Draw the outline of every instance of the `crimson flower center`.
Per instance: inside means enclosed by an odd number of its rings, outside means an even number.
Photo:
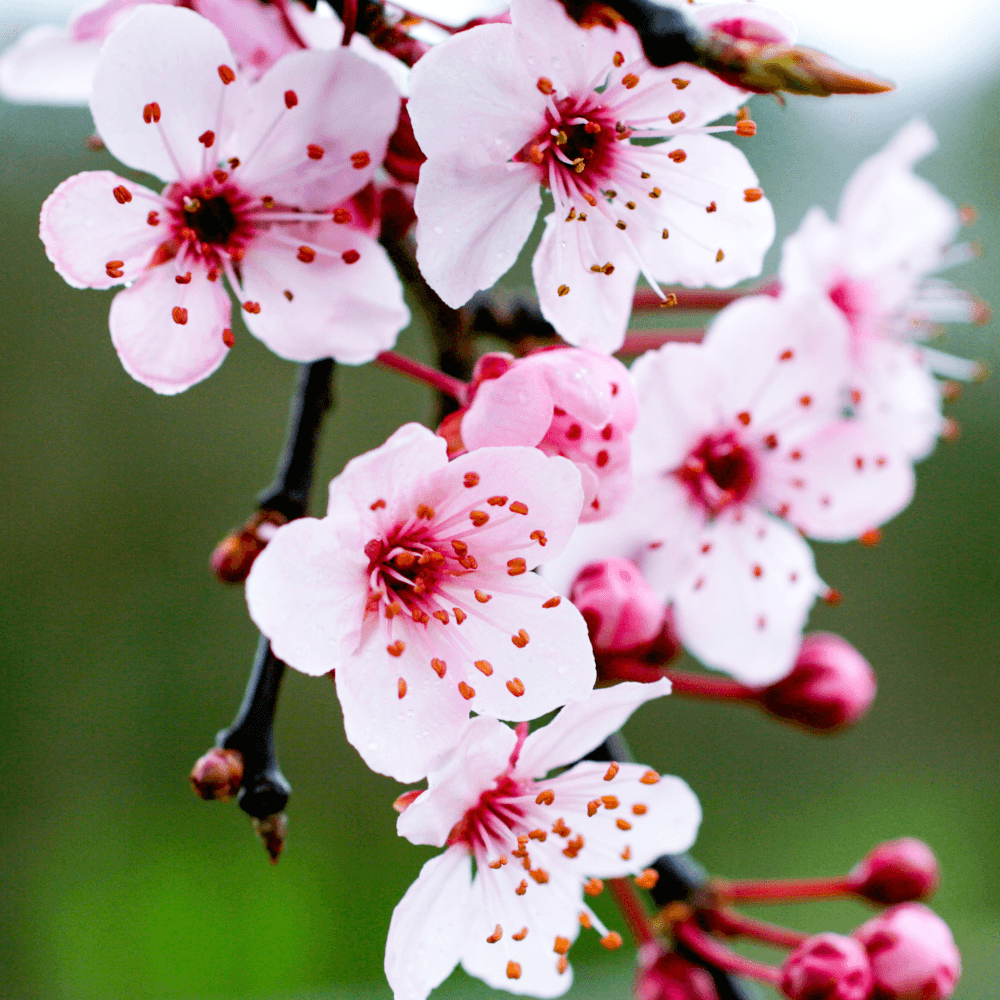
[[[515,800],[527,793],[527,789],[507,775],[498,778],[496,787],[483,792],[477,805],[468,811],[459,823],[452,829],[448,839],[449,845],[460,843],[466,845],[474,852],[478,849],[489,849],[491,840],[505,842],[514,830],[523,828],[525,812]]]
[[[187,252],[203,259],[212,267],[218,267],[221,262],[220,254],[225,254],[238,263],[254,234],[250,210],[254,200],[231,182],[219,183],[214,176],[210,175],[198,183],[173,185],[165,194],[173,235],[179,247],[187,246]]]
[[[206,200],[192,199],[183,210],[185,224],[194,232],[199,242],[226,245],[238,225],[238,221],[228,200],[224,195],[217,195]]]
[[[748,496],[754,487],[756,476],[755,464],[751,452],[740,443],[733,432],[715,436],[707,436],[691,451],[682,466],[674,472],[688,489],[692,499],[701,504],[710,514],[715,515],[731,504],[740,502]]]

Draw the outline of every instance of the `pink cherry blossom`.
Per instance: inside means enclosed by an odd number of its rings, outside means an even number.
[[[882,425],[915,460],[930,453],[942,426],[940,387],[933,375],[964,379],[975,377],[982,367],[925,347],[917,343],[933,333],[935,323],[976,320],[983,307],[974,297],[931,275],[952,263],[967,258],[967,247],[949,248],[959,229],[959,212],[930,183],[913,173],[914,164],[936,148],[937,140],[927,123],[912,120],[882,151],[860,165],[843,192],[837,222],[831,221],[820,207],[811,209],[797,232],[785,242],[781,273],[782,284],[794,293],[810,289],[829,298],[843,313],[851,326],[852,382],[858,413]]]
[[[773,214],[743,153],[708,133],[734,130],[734,126],[705,127],[706,123],[734,110],[748,95],[687,63],[660,70],[648,65],[632,27],[582,29],[571,21],[557,0],[513,0],[510,24],[485,24],[456,35],[432,49],[412,71],[410,112],[418,141],[427,156],[416,193],[418,260],[425,278],[449,305],[460,306],[477,290],[489,287],[512,266],[533,228],[541,201],[540,185],[548,188],[555,203],[532,267],[543,314],[569,343],[609,353],[621,346],[639,272],[655,287],[657,280],[724,287],[758,272],[774,234]],[[631,136],[670,140],[653,146],[633,145]],[[693,18],[709,18],[710,7],[691,9]]]
[[[420,425],[407,423],[381,447],[351,461],[331,486],[327,517],[303,519],[280,528],[254,564],[246,585],[251,618],[271,641],[276,655],[304,673],[319,675],[334,670],[348,738],[372,769],[409,782],[428,774],[435,757],[452,748],[471,710],[504,719],[527,720],[587,696],[595,680],[595,663],[582,616],[530,570],[561,551],[577,522],[582,501],[579,473],[569,461],[527,447],[483,448],[448,462],[445,441]]]
[[[254,80],[282,56],[306,47],[332,49],[340,44],[344,26],[326,4],[321,2],[313,14],[298,2],[264,4],[256,0],[105,0],[96,4],[87,3],[76,10],[67,26],[40,25],[30,30],[0,57],[0,94],[10,101],[49,104],[84,104],[88,102],[101,46],[105,38],[139,5],[151,3],[192,8],[222,29],[237,61],[236,65]],[[402,90],[409,72],[399,61],[375,48],[367,38],[357,33],[351,40],[352,49],[386,69]]]
[[[391,346],[409,318],[399,280],[385,252],[341,204],[369,182],[384,153],[399,111],[399,95],[384,72],[349,51],[304,51],[284,57],[254,86],[244,87],[233,70],[234,57],[218,27],[186,9],[163,6],[138,9],[105,42],[90,101],[96,125],[109,150],[130,167],[158,175],[168,182],[162,194],[108,171],[81,173],[62,183],[42,206],[40,233],[50,259],[68,284],[102,289],[126,283],[110,307],[111,336],[124,366],[133,377],[161,393],[181,392],[216,370],[232,343],[229,297],[220,278],[225,276],[242,301],[247,327],[276,353],[291,360],[310,361],[329,356],[346,363],[363,363]],[[363,99],[366,115],[334,114],[330,108],[348,108]]]
[[[710,667],[725,670],[748,684],[770,684],[792,669],[809,609],[825,588],[815,572],[812,554],[801,534],[825,540],[848,540],[896,515],[911,499],[914,478],[909,459],[865,421],[842,418],[849,372],[847,325],[837,310],[822,299],[757,297],[741,300],[720,313],[701,344],[669,344],[640,358],[632,368],[641,410],[632,442],[636,481],[633,497],[619,515],[599,525],[582,527],[550,576],[564,594],[584,564],[613,556],[635,559],[661,599],[671,603],[674,626],[683,644]]]
[[[486,446],[513,445],[533,446],[550,455],[561,455],[573,461],[581,473],[585,496],[581,521],[601,520],[621,507],[631,491],[632,479],[629,437],[638,416],[638,405],[628,370],[617,360],[590,350],[570,349],[545,349],[516,360],[509,355],[491,354],[483,357],[476,369],[489,375],[477,382],[474,378],[475,394],[461,421],[461,440],[470,450]]]
[[[385,971],[396,1000],[424,1000],[457,964],[495,989],[541,997],[555,997],[567,991],[573,978],[566,955],[582,926],[595,928],[609,947],[620,943],[583,900],[587,880],[637,874],[662,854],[682,852],[693,844],[701,812],[694,794],[680,778],[664,777],[640,765],[582,762],[548,780],[545,773],[579,759],[624,723],[639,704],[670,692],[669,681],[650,684],[627,683],[593,692],[586,702],[565,707],[550,724],[526,736],[527,726],[514,730],[491,718],[479,717],[468,723],[454,752],[428,777],[428,789],[414,798],[397,821],[398,832],[414,843],[448,848],[427,863],[394,911],[386,945]]]

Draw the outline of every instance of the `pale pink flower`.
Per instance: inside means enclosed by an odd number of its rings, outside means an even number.
[[[372,769],[407,782],[427,775],[436,756],[454,746],[470,711],[516,721],[530,719],[588,695],[596,677],[593,656],[582,615],[530,570],[562,550],[577,523],[582,502],[579,473],[569,461],[529,448],[483,448],[448,462],[445,441],[420,425],[407,423],[381,447],[351,461],[331,484],[327,517],[299,520],[280,528],[254,564],[246,585],[250,614],[280,658],[307,674],[318,675],[334,670],[348,738]]]
[[[106,0],[96,3],[85,3],[75,10],[66,28],[46,24],[33,27],[0,57],[0,94],[10,101],[47,104],[87,104],[101,46],[105,38],[140,4],[158,4],[191,8],[220,27],[233,51],[239,68],[254,80],[282,56],[304,48],[334,48],[340,44],[343,26],[334,13],[322,0],[313,14],[297,1],[285,4],[285,17],[277,3],[262,3],[258,0]],[[385,68],[402,90],[409,72],[398,60],[375,48],[366,37],[356,33],[350,44],[355,51]]]
[[[608,946],[620,943],[584,901],[584,884],[592,879],[617,878],[640,872],[660,855],[684,851],[693,844],[701,816],[697,799],[681,778],[663,777],[641,765],[582,762],[548,780],[546,772],[576,761],[620,727],[640,703],[670,693],[669,681],[648,684],[627,683],[593,692],[586,702],[565,707],[551,723],[525,737],[527,726],[516,731],[491,718],[479,717],[468,723],[458,747],[428,778],[428,789],[412,798],[397,823],[399,833],[415,843],[448,848],[426,864],[393,913],[386,948],[385,971],[396,1000],[424,1000],[460,961],[465,971],[495,988],[540,997],[555,997],[567,991],[573,978],[566,954],[582,926],[594,927]]]
[[[632,481],[629,437],[638,417],[638,405],[629,372],[618,360],[592,351],[559,348],[539,350],[519,360],[505,354],[486,354],[477,367],[489,375],[477,383],[472,401],[461,420],[461,438],[469,450],[487,446],[518,445],[535,446],[547,454],[570,458],[581,472],[585,501],[580,521],[603,520],[622,506],[631,491]]]
[[[959,211],[927,181],[913,173],[914,164],[937,147],[936,136],[926,123],[914,119],[881,151],[856,169],[843,193],[836,223],[818,206],[809,211],[798,231],[785,242],[781,271],[782,286],[794,293],[808,291],[828,297],[843,313],[851,327],[852,385],[857,413],[883,426],[915,460],[926,456],[932,449],[942,426],[940,387],[934,375],[963,379],[975,378],[982,366],[925,347],[918,342],[934,333],[936,323],[974,321],[982,314],[983,304],[967,293],[930,275],[969,257],[969,247],[951,246],[960,226]]]
[[[348,208],[333,209],[371,181],[398,117],[400,97],[384,72],[349,51],[304,51],[284,57],[255,85],[245,88],[232,69],[234,57],[219,29],[189,10],[165,6],[138,9],[105,42],[90,102],[97,128],[111,152],[127,165],[167,180],[163,194],[107,171],[80,173],[62,183],[42,206],[40,233],[48,255],[63,278],[74,287],[106,288],[126,283],[110,307],[110,334],[124,366],[133,377],[161,393],[179,393],[216,370],[232,343],[229,296],[221,279],[225,275],[242,302],[248,328],[280,356],[301,362],[331,356],[342,362],[361,364],[392,345],[409,318],[396,270],[374,238],[356,226]],[[360,100],[365,103],[365,115],[352,113]]]
[[[632,368],[641,406],[632,444],[636,479],[633,497],[619,515],[598,525],[581,527],[566,554],[551,571],[558,590],[565,594],[585,563],[616,556],[634,559],[662,599],[671,604],[674,625],[682,643],[705,663],[752,684],[768,684],[787,674],[794,664],[809,609],[824,588],[802,534],[825,540],[847,540],[882,523],[908,504],[913,488],[913,470],[906,456],[863,421],[842,419],[849,370],[846,323],[833,306],[823,300],[760,297],[745,298],[720,313],[701,344],[670,344],[639,359]]]
[[[632,27],[582,29],[573,23],[556,0],[513,0],[510,24],[481,25],[444,41],[422,58],[411,74],[410,112],[418,141],[428,158],[422,168],[416,196],[418,259],[425,278],[449,305],[460,306],[477,290],[489,287],[512,266],[535,224],[544,185],[555,202],[532,267],[542,312],[567,342],[609,353],[622,345],[636,281],[640,271],[655,288],[657,280],[724,287],[758,272],[774,234],[773,214],[746,159],[736,147],[707,133],[734,130],[735,126],[704,127],[706,123],[735,110],[748,94],[687,63],[656,70],[647,63]],[[692,17],[705,22],[743,4],[691,8]],[[669,139],[654,146],[634,145],[630,136]]]

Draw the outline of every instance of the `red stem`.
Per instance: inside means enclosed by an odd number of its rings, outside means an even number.
[[[707,700],[753,702],[757,699],[760,690],[729,679],[668,669],[664,669],[663,674],[671,681],[673,693]]]
[[[277,6],[282,24],[286,32],[291,40],[302,49],[310,48],[303,38],[302,38],[288,12],[286,0],[277,0]]]
[[[393,351],[381,352],[375,360],[384,367],[394,370],[424,383],[456,400],[460,405],[464,404],[468,386],[460,380],[441,372],[430,366],[398,354]]]
[[[659,347],[668,342],[700,342],[703,338],[706,331],[702,328],[679,328],[673,329],[630,331],[626,334],[624,343],[617,353],[628,355],[636,355]]]
[[[750,289],[711,289],[666,288],[662,291],[668,295],[673,294],[678,300],[674,308],[686,310],[718,310],[745,296],[762,294],[777,295],[780,289],[778,279],[771,277]],[[664,300],[653,289],[643,288],[636,291],[633,302],[633,310],[653,310],[664,306]]]
[[[764,902],[834,898],[852,894],[852,885],[847,877],[839,876],[830,878],[820,878],[793,880],[748,880],[738,881],[716,880],[712,881],[712,888],[716,895],[725,901]]]
[[[711,921],[713,928],[729,936],[739,936],[746,937],[781,948],[792,949],[796,948],[806,939],[808,935],[767,922],[748,917],[734,910],[711,910]]]
[[[673,932],[676,939],[708,964],[730,973],[746,976],[777,987],[781,981],[781,972],[777,968],[745,958],[714,939],[690,919],[674,925]]]
[[[620,910],[636,944],[640,946],[653,942],[654,937],[649,924],[647,912],[631,883],[623,878],[608,879],[607,885],[609,892],[614,899]]]
[[[355,30],[357,18],[358,0],[344,0],[343,9],[343,33],[341,45],[348,46]]]

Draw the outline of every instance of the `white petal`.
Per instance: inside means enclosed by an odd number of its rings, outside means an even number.
[[[465,848],[455,846],[424,864],[419,875],[394,910],[386,943],[385,972],[395,1000],[424,1000],[449,974],[458,962],[462,940],[467,931],[471,898],[471,860]]]
[[[0,57],[0,92],[7,101],[59,105],[83,105],[87,103],[101,43],[100,39],[75,40],[68,29],[47,25],[39,25],[28,31]]]
[[[621,728],[639,705],[670,693],[671,685],[667,679],[648,684],[625,682],[612,687],[594,690],[586,700],[565,706],[552,722],[530,734],[526,740],[519,756],[516,773],[530,778],[541,778],[551,770],[580,759],[601,743],[607,736]]]

